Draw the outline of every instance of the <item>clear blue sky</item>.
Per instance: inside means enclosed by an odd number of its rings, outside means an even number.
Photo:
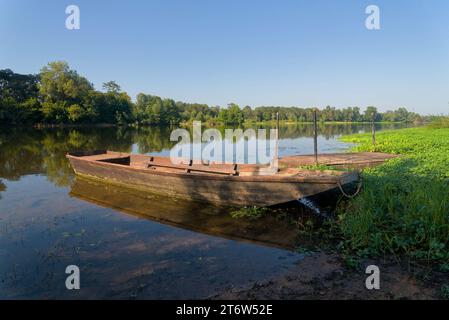
[[[48,61],[65,60],[99,89],[104,81],[115,80],[134,98],[137,93],[143,92],[184,101],[223,105],[233,101],[239,105],[332,106],[339,107],[376,105],[381,111],[402,106],[421,113],[449,113],[449,0],[397,0],[393,1],[319,0],[266,1],[262,0],[190,0],[108,1],[60,0],[48,1],[0,0],[0,69],[9,68],[19,73],[37,73]],[[381,31],[370,31],[365,28],[365,7],[371,4],[379,5],[381,15]],[[81,13],[81,29],[69,31],[65,27],[65,7],[71,4],[79,5]]]

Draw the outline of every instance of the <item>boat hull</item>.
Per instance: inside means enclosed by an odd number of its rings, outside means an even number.
[[[343,185],[353,182],[357,179],[356,175],[346,175],[337,179],[306,179],[299,177],[269,177],[259,176],[249,177],[214,175],[204,175],[185,173],[158,172],[115,163],[86,160],[82,157],[68,156],[71,165],[77,174],[89,179],[99,180],[104,182],[168,196],[203,202],[234,206],[270,206],[295,200],[327,191],[336,188],[338,180]]]

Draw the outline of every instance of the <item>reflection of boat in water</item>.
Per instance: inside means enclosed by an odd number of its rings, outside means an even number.
[[[194,231],[236,240],[242,240],[265,245],[287,248],[292,248],[297,234],[297,228],[285,221],[280,221],[273,216],[267,216],[256,220],[238,219],[232,218],[229,214],[229,208],[219,207],[186,200],[169,198],[154,194],[119,187],[114,185],[101,183],[77,177],[70,191],[71,196],[105,207],[112,208],[131,215]]]
[[[74,152],[67,155],[76,174],[112,183],[150,192],[204,202],[232,205],[270,206],[299,199],[324,192],[353,182],[358,179],[358,173],[352,172],[302,170],[294,168],[282,168],[277,172],[270,171],[271,168],[258,165],[240,164],[181,164],[176,165],[171,162],[170,158],[105,151]]]

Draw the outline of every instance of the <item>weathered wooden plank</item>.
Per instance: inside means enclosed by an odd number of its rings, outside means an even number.
[[[390,159],[399,157],[399,155],[372,152],[362,152],[360,153],[344,153],[322,154],[318,155],[318,164],[333,166],[349,166],[347,167],[355,166],[360,167],[380,164]],[[279,160],[281,166],[290,167],[296,167],[316,164],[314,155],[296,155],[294,156],[288,156],[284,157]]]

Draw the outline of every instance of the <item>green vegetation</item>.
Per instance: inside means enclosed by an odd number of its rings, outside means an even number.
[[[245,207],[239,208],[235,210],[230,213],[233,218],[242,218],[257,219],[261,217],[269,212],[269,209],[263,207],[259,207],[253,206],[251,207]]]
[[[221,109],[218,116],[218,120],[222,123],[227,124],[242,124],[244,121],[244,115],[242,111],[238,105],[232,103],[230,104],[229,104],[227,109]]]
[[[440,128],[449,128],[449,117],[447,116],[436,116],[438,117],[434,117],[429,125],[429,127],[437,129]]]
[[[361,256],[387,254],[397,254],[408,257],[416,261],[436,262],[446,266],[449,261],[449,129],[443,128],[439,129],[424,127],[381,132],[377,135],[375,148],[371,143],[371,135],[363,134],[343,137],[344,141],[358,143],[355,151],[375,151],[399,154],[403,155],[380,166],[365,170],[364,175],[364,188],[361,194],[340,211],[339,224],[344,239],[344,247]]]
[[[130,122],[132,101],[127,94],[120,91],[120,87],[113,82],[108,82],[104,86],[108,91],[104,93],[94,90],[93,85],[85,78],[79,75],[64,62],[53,62],[42,68],[39,75],[18,75],[9,70],[0,70],[0,123],[15,125],[47,123],[52,124],[71,123],[75,124],[82,123],[105,123],[118,124]]]
[[[13,73],[11,70],[0,70],[0,123],[19,124],[19,123],[30,122],[34,123],[40,121],[40,105],[38,101],[38,89],[37,85],[39,80],[38,76],[32,75],[21,75]]]
[[[135,119],[137,123],[144,125],[165,124],[169,124],[178,123],[180,119],[179,111],[174,101],[170,99],[162,99],[159,97],[147,95],[141,93],[137,97],[137,101],[134,107],[133,113]]]
[[[134,104],[127,93],[122,91],[119,85],[112,80],[103,84],[103,91],[97,91],[89,81],[70,68],[66,62],[56,61],[44,66],[38,75],[25,75],[17,74],[10,70],[0,70],[0,123],[12,125],[35,124],[104,124],[165,125],[198,120],[212,124],[219,123],[229,125],[240,125],[246,122],[257,123],[262,123],[274,121],[278,112],[281,121],[294,123],[301,122],[311,122],[313,118],[313,108],[261,106],[253,109],[249,105],[242,108],[232,102],[225,108],[205,104],[177,102],[171,99],[163,99],[159,97],[142,93],[138,94]],[[379,114],[375,107],[370,106],[363,112],[357,107],[338,109],[328,106],[318,112],[319,122],[370,122],[374,120],[378,122],[421,122],[427,119],[415,113],[409,112],[404,108]]]

